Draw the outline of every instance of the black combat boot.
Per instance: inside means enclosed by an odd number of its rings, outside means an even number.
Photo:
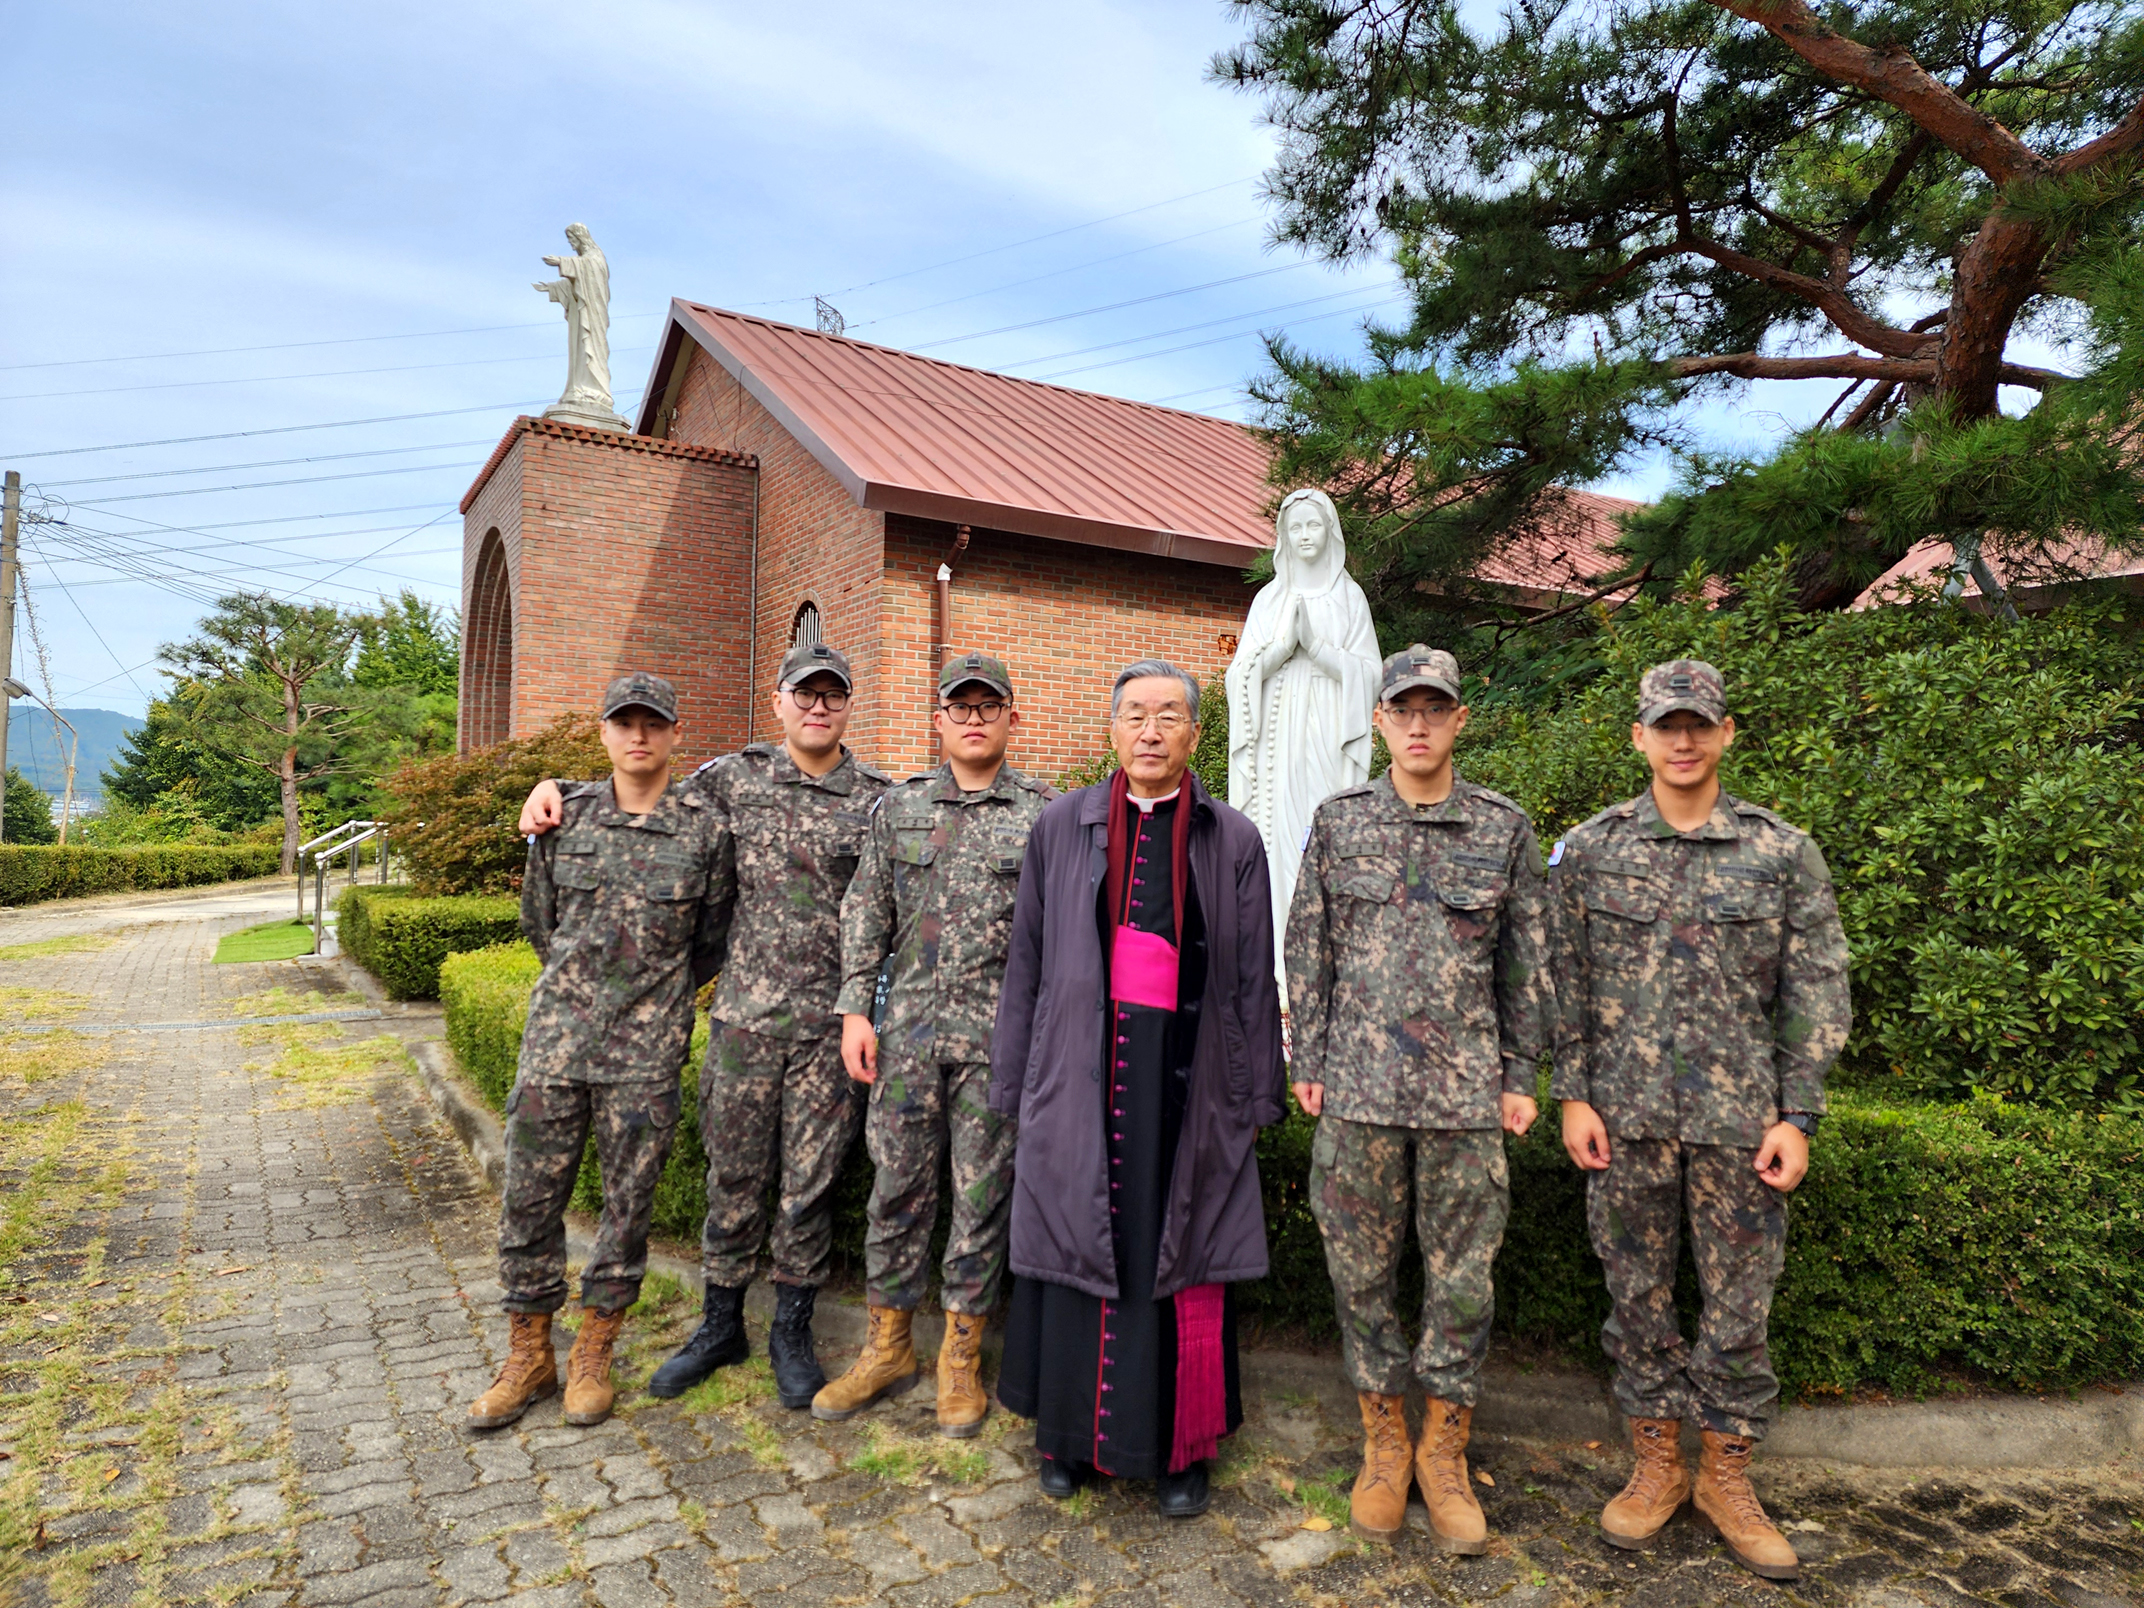
[[[743,1318],[745,1289],[724,1287],[711,1283],[706,1284],[703,1321],[684,1346],[655,1372],[646,1388],[650,1395],[659,1398],[676,1398],[712,1375],[717,1368],[744,1362],[750,1353]]]
[[[783,1406],[793,1409],[808,1408],[827,1381],[816,1355],[811,1327],[817,1288],[780,1283],[776,1287],[778,1296],[777,1311],[769,1332],[769,1357],[779,1399]]]

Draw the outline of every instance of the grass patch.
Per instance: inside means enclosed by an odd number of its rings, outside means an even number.
[[[110,947],[119,940],[116,934],[101,933],[67,935],[4,946],[0,946],[0,962],[24,960],[98,951]]]
[[[267,1071],[282,1087],[281,1108],[328,1106],[363,1098],[373,1077],[413,1069],[403,1041],[387,1033],[360,1040],[346,1040],[337,1024],[286,1024],[241,1029],[241,1042],[249,1046],[272,1045],[281,1051],[272,1063],[247,1063],[247,1071]]]
[[[211,959],[214,964],[249,963],[285,960],[314,953],[314,934],[309,924],[291,918],[254,926],[222,936]]]
[[[717,1369],[713,1375],[678,1398],[681,1408],[688,1413],[717,1413],[730,1409],[754,1406],[776,1398],[770,1362],[764,1355],[754,1355],[745,1362]]]
[[[976,1484],[988,1477],[989,1454],[980,1448],[965,1447],[936,1436],[926,1438],[906,1435],[881,1423],[870,1423],[864,1429],[865,1448],[847,1459],[846,1467],[897,1484],[916,1487],[936,1479],[962,1484]]]
[[[749,1413],[738,1413],[732,1420],[744,1439],[755,1461],[765,1468],[786,1468],[787,1458],[777,1432],[756,1415]]]
[[[91,1001],[89,996],[67,990],[0,986],[0,1025],[56,1021],[79,1014]]]
[[[1277,1487],[1298,1502],[1306,1511],[1306,1516],[1325,1519],[1334,1529],[1343,1529],[1349,1523],[1351,1494],[1357,1471],[1349,1466],[1331,1470],[1324,1474],[1298,1481],[1284,1475],[1276,1478]]]
[[[300,994],[278,985],[260,993],[236,996],[225,1003],[230,1014],[240,1017],[258,1017],[301,1014],[321,1011],[362,1007],[367,1003],[363,995],[351,992],[340,992],[330,995],[314,989]]]
[[[25,1087],[70,1073],[87,1070],[102,1063],[105,1055],[104,1040],[63,1030],[25,1035],[0,1033],[0,1087]]]

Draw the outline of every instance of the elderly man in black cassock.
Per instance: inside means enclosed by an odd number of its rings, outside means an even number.
[[[1092,1474],[1155,1480],[1162,1514],[1191,1518],[1210,1503],[1206,1462],[1242,1420],[1231,1285],[1266,1274],[1267,1254],[1254,1144],[1257,1128],[1281,1120],[1284,1082],[1267,859],[1251,820],[1208,794],[1187,766],[1198,739],[1199,684],[1184,670],[1148,659],[1118,673],[1112,693],[1112,735],[1120,768],[1107,780],[1054,801],[1037,820],[1026,850],[992,1051],[991,1108],[1019,1120],[1009,1255],[1015,1280],[998,1393],[1007,1409],[1035,1420],[1043,1492],[1067,1498]]]

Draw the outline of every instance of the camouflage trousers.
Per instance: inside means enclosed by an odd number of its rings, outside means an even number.
[[[603,1186],[602,1211],[595,1244],[582,1273],[582,1305],[611,1312],[634,1304],[644,1275],[654,1192],[672,1147],[682,1104],[676,1077],[612,1084],[517,1079],[506,1104],[506,1178],[499,1233],[500,1275],[507,1310],[550,1313],[561,1309],[567,1298],[567,1261],[564,1216],[580,1170],[586,1143],[593,1130]]]
[[[938,1217],[940,1169],[949,1155],[952,1195],[948,1238],[942,1264],[942,1306],[949,1311],[986,1315],[995,1303],[1006,1265],[1015,1123],[991,1111],[986,1103],[991,1072],[988,1062],[943,1063],[882,1055],[869,1099],[864,1138],[875,1168],[865,1244],[868,1297],[872,1303],[910,1311],[920,1304],[928,1285],[928,1253]]]
[[[701,1132],[708,1158],[708,1209],[703,1232],[703,1266],[708,1280],[727,1289],[745,1287],[753,1277],[764,1237],[776,1282],[817,1287],[827,1278],[832,1245],[831,1192],[861,1126],[864,1089],[846,1076],[837,1035],[791,1040],[717,1022],[698,1089]],[[770,1228],[766,1208],[769,1191],[776,1193],[776,1211]]]
[[[1614,1136],[1609,1169],[1588,1174],[1587,1216],[1591,1241],[1603,1267],[1614,1309],[1602,1330],[1603,1348],[1616,1365],[1615,1397],[1623,1412],[1632,1417],[1682,1419],[1694,1408],[1703,1427],[1721,1433],[1761,1440],[1779,1387],[1769,1360],[1767,1330],[1772,1294],[1784,1262],[1787,1198],[1764,1183],[1754,1169],[1754,1150]],[[1695,1346],[1684,1341],[1675,1302],[1680,1230],[1686,1208],[1703,1307]]]
[[[1324,1116],[1313,1140],[1310,1203],[1323,1235],[1348,1376],[1358,1392],[1403,1394],[1411,1371],[1429,1395],[1472,1407],[1479,1394],[1478,1374],[1488,1349],[1494,1312],[1492,1269],[1509,1217],[1509,1170],[1501,1130],[1428,1130],[1365,1124]],[[1404,1245],[1410,1202],[1426,1268],[1420,1340],[1411,1353],[1396,1308],[1396,1277]]]

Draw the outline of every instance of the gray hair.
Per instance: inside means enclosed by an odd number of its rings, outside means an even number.
[[[1118,672],[1113,682],[1111,702],[1112,720],[1117,714],[1123,688],[1131,681],[1147,678],[1174,677],[1181,683],[1185,691],[1188,709],[1193,719],[1197,720],[1201,699],[1201,686],[1190,672],[1168,661],[1157,658],[1147,658],[1130,664]]]

